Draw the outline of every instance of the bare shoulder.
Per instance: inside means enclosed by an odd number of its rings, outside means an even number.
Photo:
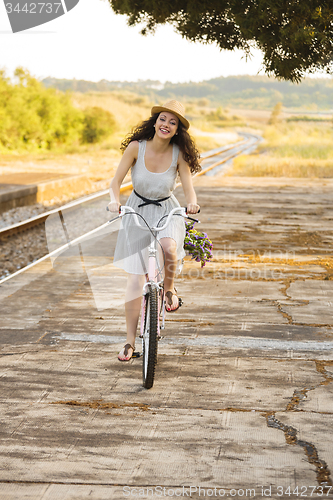
[[[184,155],[182,151],[180,149],[179,152],[177,164],[178,168],[184,169],[189,168],[189,166],[184,157]]]
[[[139,142],[137,141],[133,141],[131,142],[130,142],[126,149],[129,153],[134,155],[136,158],[138,153],[139,147]]]
[[[138,157],[139,145],[138,141],[132,141],[134,142],[130,142],[124,151],[123,156],[123,161],[134,163],[137,159]]]

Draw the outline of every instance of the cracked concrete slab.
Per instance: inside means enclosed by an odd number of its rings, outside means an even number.
[[[287,312],[292,318],[294,322],[299,322],[311,324],[332,324],[333,320],[333,282],[327,281],[315,281],[305,280],[301,282],[291,283],[286,293],[293,300],[300,300],[305,302],[303,304],[293,305],[289,306],[285,304],[282,309]]]
[[[124,498],[123,485],[139,488],[160,485],[167,488],[186,486],[216,487],[235,488],[256,488],[256,498],[264,498],[259,485],[272,485],[271,498],[291,498],[288,494],[278,494],[277,487],[332,484],[331,419],[332,415],[333,349],[333,323],[330,309],[333,269],[331,255],[332,223],[329,219],[333,181],[300,180],[211,178],[196,180],[203,229],[213,238],[217,260],[194,274],[195,264],[187,262],[177,284],[185,303],[180,311],[167,317],[165,336],[159,343],[159,356],[154,387],[146,392],[141,383],[142,362],[140,358],[125,364],[118,363],[116,355],[122,344],[125,330],[124,310],[118,297],[108,309],[97,310],[89,280],[69,258],[57,263],[55,272],[47,261],[0,287],[0,387],[0,485],[8,500],[23,498],[31,500]],[[96,260],[89,254],[86,259],[90,276],[99,276],[101,297],[110,301],[113,292],[108,285],[108,260],[101,251],[101,266],[96,270]],[[114,275],[118,287],[123,287],[121,275]],[[195,490],[191,498],[202,498]]]
[[[121,408],[102,410],[64,405],[36,404],[26,410],[24,419],[20,416],[17,420],[11,415],[11,428],[2,431],[0,453],[5,459],[5,467],[0,473],[0,480],[13,480],[19,476],[22,482],[69,482],[131,485],[140,484],[150,484],[174,486],[185,486],[197,483],[199,478],[202,487],[220,485],[231,488],[237,485],[256,488],[264,476],[267,484],[288,486],[292,482],[308,479],[316,480],[310,465],[303,458],[303,451],[295,447],[290,449],[283,435],[268,427],[262,415],[243,412],[222,412],[203,409],[195,410],[153,407],[147,411],[140,408]],[[6,407],[2,406],[3,414],[6,415]],[[233,466],[227,467],[228,461]],[[34,467],[29,466],[34,461]]]
[[[86,485],[74,484],[53,484],[49,483],[43,484],[29,483],[9,484],[0,482],[0,486],[5,500],[29,499],[50,500],[78,500],[89,498],[89,500],[123,500],[125,498],[123,488],[119,486],[95,485],[90,484]]]
[[[315,361],[256,358],[255,365],[252,358],[215,356],[211,360],[208,354],[211,348],[203,346],[183,355],[177,350],[172,353],[169,349],[160,348],[156,379],[153,389],[149,391],[143,390],[141,383],[141,360],[137,359],[125,366],[120,365],[114,354],[120,346],[105,346],[90,344],[81,344],[82,348],[71,353],[63,343],[63,347],[18,355],[0,357],[0,375],[2,387],[0,402],[5,403],[11,402],[15,405],[22,400],[30,404],[43,400],[44,403],[62,400],[78,400],[103,399],[117,403],[123,402],[123,391],[127,394],[126,402],[137,402],[155,406],[163,404],[160,399],[163,393],[163,402],[172,407],[222,409],[228,407],[251,410],[283,410],[295,391],[315,383],[319,386],[323,379],[322,374],[317,371]],[[195,359],[195,371],[192,370]]]
[[[333,309],[332,302],[321,303],[315,302],[311,302],[307,305],[303,305],[289,306],[284,305],[282,309],[291,316],[293,322],[298,323],[308,324],[315,325],[329,325],[332,323],[333,315]]]
[[[325,300],[329,301],[333,301],[333,282],[329,281],[320,281],[302,280],[304,281],[291,283],[287,291],[287,295],[292,299],[297,300],[301,299],[302,300],[321,301]]]
[[[292,427],[296,430],[298,439],[310,444],[314,447],[320,459],[326,463],[329,470],[331,471],[333,467],[333,457],[332,453],[333,441],[333,436],[331,432],[327,432],[327,428],[331,423],[333,417],[329,414],[295,412],[291,413],[278,413],[277,418],[287,425]],[[315,471],[316,468],[315,463],[312,466]],[[325,439],[321,439],[323,435],[325,435]]]
[[[305,397],[299,404],[299,409],[306,412],[322,413],[333,414],[333,391],[331,386],[321,386],[318,387]]]

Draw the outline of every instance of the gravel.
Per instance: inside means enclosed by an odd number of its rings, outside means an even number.
[[[2,279],[37,260],[48,253],[44,225],[37,226],[26,231],[0,240],[0,279]]]
[[[34,217],[38,215],[47,211],[51,210],[57,206],[47,207],[41,204],[35,204],[35,205],[19,207],[9,210],[1,214],[0,223],[0,229],[7,227],[20,222]]]
[[[37,260],[47,253],[47,248],[44,225],[40,225],[21,233],[0,239],[0,280]],[[0,223],[0,229],[7,227],[33,217],[50,210],[55,207],[46,207],[40,203],[34,205],[14,208],[1,214]]]
[[[45,223],[41,224],[20,233],[6,237],[0,238],[0,280],[5,278],[20,269],[34,262],[54,249],[48,247],[45,231]],[[108,195],[101,199],[79,206],[75,212],[71,212],[65,215],[65,220],[72,239],[79,236],[105,222],[109,216],[106,214],[105,207],[108,201]],[[64,200],[60,200],[63,202],[46,207],[40,204],[14,208],[0,215],[0,229],[10,226],[56,208],[64,204]],[[66,198],[66,202],[71,201]]]

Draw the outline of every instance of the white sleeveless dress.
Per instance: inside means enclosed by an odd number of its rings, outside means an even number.
[[[173,143],[172,161],[169,169],[161,173],[150,172],[146,167],[145,162],[146,141],[140,141],[137,161],[131,170],[132,183],[134,189],[126,203],[133,208],[136,212],[141,214],[150,226],[155,226],[163,215],[167,214],[175,207],[180,205],[176,198],[172,193],[176,186],[177,166],[179,146]],[[148,250],[151,240],[151,233],[140,229],[136,226],[132,215],[125,215],[122,219],[114,255],[114,265],[132,274],[147,274]],[[179,264],[185,255],[184,247],[185,229],[184,217],[175,215],[166,229],[158,233],[157,239],[168,237],[176,241],[177,247],[177,259]],[[150,200],[159,200],[170,197],[164,201],[160,201],[160,206],[150,204],[138,207],[145,202],[135,194],[134,190],[140,195]],[[142,226],[146,226],[143,220],[139,216],[139,221]],[[160,224],[161,226],[166,222],[166,217]]]

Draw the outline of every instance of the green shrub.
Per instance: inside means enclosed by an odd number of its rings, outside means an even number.
[[[52,88],[47,89],[27,71],[22,68],[17,68],[14,74],[17,83],[13,83],[5,76],[4,71],[0,71],[0,149],[5,150],[17,150],[49,149],[58,144],[68,144],[79,140],[81,135],[83,115],[81,111],[73,106],[69,95]]]
[[[115,119],[111,113],[99,107],[89,107],[84,110],[83,129],[82,128],[81,141],[83,143],[95,143],[109,136],[115,131],[116,127]]]
[[[227,114],[223,111],[222,107],[218,107],[215,111],[210,112],[208,116],[207,114],[207,119],[210,121],[217,121],[217,122],[221,121],[225,121],[229,118]]]
[[[289,122],[303,122],[301,121],[308,122],[327,122],[331,121],[332,118],[330,116],[324,117],[320,117],[304,115],[300,115],[302,116],[292,116],[287,118],[286,121]]]
[[[206,107],[210,105],[210,103],[209,99],[205,98],[201,98],[197,100],[197,105],[200,107]]]

